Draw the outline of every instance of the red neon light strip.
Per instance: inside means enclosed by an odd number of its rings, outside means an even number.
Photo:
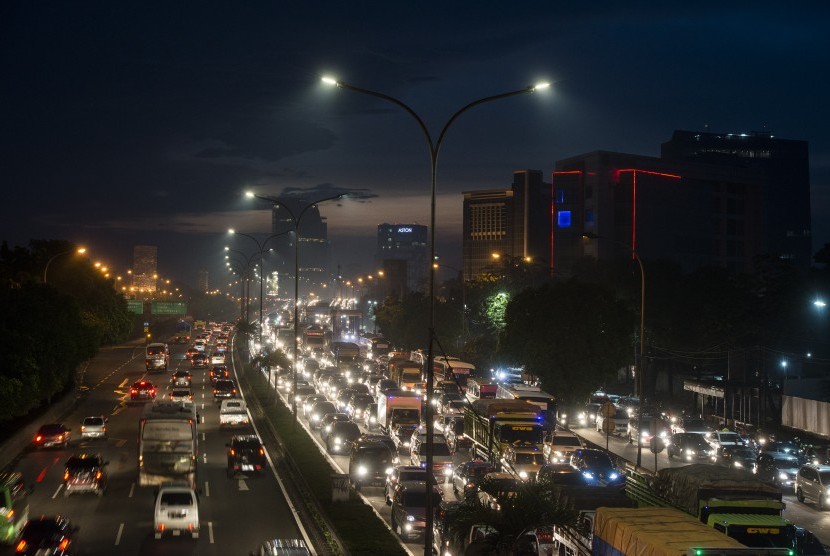
[[[682,176],[673,174],[652,171],[633,168],[628,169],[621,169],[617,170],[617,173],[630,172],[636,173],[637,172],[644,173],[644,174],[660,176],[675,179],[682,179]]]
[[[633,175],[632,186],[632,237],[631,241],[632,253],[632,259],[634,258],[636,251],[636,209],[637,205],[636,200],[636,184],[637,172],[633,170],[632,177]]]

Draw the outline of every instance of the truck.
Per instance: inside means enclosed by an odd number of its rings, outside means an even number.
[[[388,374],[391,379],[397,382],[401,390],[414,391],[417,384],[421,383],[422,377],[422,368],[417,362],[409,360],[396,359],[389,363]]]
[[[600,507],[596,510],[593,524],[590,553],[596,556],[618,556],[622,554],[647,554],[651,556],[684,556],[688,554],[736,554],[759,555],[786,555],[791,553],[788,549],[772,548],[761,549],[747,547],[736,540],[719,531],[705,525],[682,511],[670,508],[622,508]]]
[[[220,409],[220,413],[219,417],[220,427],[226,427],[246,425],[250,422],[245,402],[240,399],[227,399],[222,401]]]
[[[559,554],[568,554],[574,556],[591,556],[591,546],[596,510],[601,507],[632,508],[637,506],[636,502],[619,490],[593,486],[556,485],[554,495],[562,506],[578,513],[575,526],[555,525],[552,531],[554,548],[558,550]]]
[[[434,358],[433,365],[434,378],[436,382],[444,380],[452,381],[456,382],[463,391],[466,390],[467,379],[475,376],[476,369],[472,363],[465,362],[456,357],[446,356],[443,356]]]
[[[717,529],[746,546],[753,547],[774,547],[795,549],[796,531],[794,525],[782,517],[784,506],[781,490],[775,485],[761,481],[741,470],[705,464],[693,464],[684,467],[660,469],[651,482],[651,489],[656,496],[676,508],[698,519],[701,523]]]
[[[144,412],[139,421],[138,456],[139,486],[156,486],[173,481],[184,481],[195,487],[198,456],[197,416],[194,404],[168,401],[159,401],[145,406]]]
[[[518,443],[542,448],[544,439],[544,429],[540,423],[541,411],[537,406],[523,401],[517,400],[479,399],[465,407],[464,436],[472,442],[472,452],[498,466],[503,454],[506,445]]]
[[[305,353],[310,353],[316,349],[320,349],[325,350],[328,345],[327,333],[321,326],[315,325],[310,325],[302,331],[302,348]]]
[[[145,367],[148,372],[165,372],[168,368],[169,358],[170,356],[168,347],[166,343],[149,343],[145,349]]]
[[[331,350],[335,357],[336,365],[342,370],[347,370],[353,365],[359,363],[361,359],[361,354],[360,347],[358,344],[351,342],[336,341],[331,343]]]
[[[400,390],[390,390],[378,397],[377,421],[382,431],[388,434],[396,424],[408,424],[417,426],[421,423],[422,397],[413,392],[409,392]]]

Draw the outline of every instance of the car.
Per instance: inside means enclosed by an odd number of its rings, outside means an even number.
[[[312,554],[304,540],[300,539],[271,539],[273,540],[264,541],[257,552],[251,554],[254,556],[310,556]]]
[[[795,527],[796,535],[796,554],[807,556],[826,556],[827,554],[823,544],[821,542],[813,533],[806,529],[797,526]]]
[[[213,392],[214,400],[225,399],[235,397],[237,397],[238,393],[237,387],[234,381],[230,379],[221,379],[214,382]]]
[[[200,353],[204,353],[204,352],[206,348],[206,341],[203,339],[199,339],[201,340],[196,340],[193,345],[194,349],[195,349]]]
[[[545,457],[541,449],[534,445],[519,444],[507,446],[504,450],[502,458],[502,467],[509,472],[523,481],[535,481],[538,471],[545,463]]]
[[[660,416],[644,413],[641,417],[635,412],[630,418],[628,423],[627,436],[629,443],[633,443],[637,440],[640,424],[642,421],[642,430],[639,434],[643,444],[648,445],[654,437],[660,438],[664,441],[668,439],[670,435],[670,427],[668,422]]]
[[[807,464],[801,466],[798,471],[794,488],[796,496],[799,502],[803,502],[808,498],[814,501],[821,512],[830,506],[830,466],[826,465],[817,465]]]
[[[200,352],[191,357],[190,362],[192,368],[207,368],[209,359],[204,353]]]
[[[576,469],[581,472],[587,484],[594,485],[625,488],[625,475],[616,466],[607,452],[601,450],[584,448],[575,450],[571,456],[570,463]]]
[[[15,544],[15,554],[24,555],[36,555],[47,554],[51,556],[67,556],[75,553],[75,535],[79,529],[63,516],[41,516],[29,520],[23,528],[20,537]]]
[[[310,420],[310,412],[314,404],[318,402],[327,401],[326,395],[320,394],[312,394],[305,397],[302,404],[303,415],[306,419]]]
[[[154,384],[147,380],[141,380],[134,382],[130,389],[130,395],[131,401],[153,401],[156,397],[156,388]]]
[[[577,427],[595,427],[596,421],[596,417],[602,404],[596,403],[590,403],[575,411],[576,418],[574,422],[572,422],[572,428]]]
[[[627,411],[624,408],[614,407],[614,415],[611,417],[604,417],[602,407],[598,412],[594,420],[595,428],[597,432],[604,432],[610,434],[623,436],[627,434],[629,418]],[[605,422],[609,422],[613,423],[613,429],[606,431],[605,427],[611,425],[606,425]]]
[[[426,481],[406,481],[398,483],[392,498],[391,511],[391,527],[403,541],[407,541],[424,533],[426,522],[427,493],[428,487]],[[432,508],[438,508],[442,500],[441,490],[434,484],[431,489],[432,503]]]
[[[397,448],[393,438],[389,435],[377,433],[363,433],[355,442],[358,444],[363,443],[376,442],[380,442],[386,445],[395,455],[395,459],[397,460]],[[395,465],[399,464],[396,460]]]
[[[686,416],[678,418],[672,417],[670,421],[671,434],[684,433],[698,433],[707,436],[712,432],[711,427],[707,425],[704,419],[697,417]]]
[[[171,377],[171,386],[191,387],[192,381],[192,374],[187,370],[177,370]]]
[[[72,430],[59,423],[41,425],[33,438],[33,448],[46,448],[55,447],[64,448],[68,447],[71,437],[71,431]]]
[[[328,453],[333,454],[339,454],[348,453],[351,446],[362,434],[357,424],[351,421],[336,421],[331,424],[331,429],[326,439],[326,445]]]
[[[390,432],[390,435],[395,442],[398,449],[406,448],[410,448],[412,434],[417,431],[418,426],[414,424],[404,423],[398,423],[393,426]]]
[[[803,449],[795,443],[787,441],[774,441],[765,443],[761,448],[759,452],[763,453],[767,452],[772,453],[781,453],[795,456],[799,459],[799,463],[803,464],[807,463],[807,457]]]
[[[518,479],[509,473],[503,472],[492,472],[485,475],[480,481],[478,493],[479,500],[484,507],[494,510],[501,510],[501,504],[505,502],[505,498],[511,498],[520,490],[522,481]]]
[[[409,481],[427,481],[429,478],[425,469],[419,466],[405,465],[398,465],[387,471],[384,494],[387,505],[391,505],[395,489],[399,483]]]
[[[443,429],[443,433],[447,443],[450,448],[451,452],[455,453],[464,450],[471,450],[473,446],[473,440],[464,434],[464,417],[460,415],[453,415],[451,421],[445,422]]]
[[[319,429],[322,423],[323,417],[328,414],[337,412],[334,404],[329,401],[320,401],[313,405],[309,413],[309,423],[312,429]]]
[[[441,406],[441,410],[443,414],[452,415],[462,415],[467,404],[466,400],[461,399],[457,400],[453,400],[449,401]]]
[[[333,424],[338,421],[350,421],[348,414],[339,412],[325,414],[321,420],[319,427],[321,439],[326,442],[329,434],[333,429]]]
[[[168,397],[171,401],[184,402],[193,401],[193,394],[190,388],[174,388],[168,393]]]
[[[209,378],[212,384],[218,380],[223,379],[229,379],[230,375],[228,367],[223,365],[218,365],[212,367],[209,372]]]
[[[267,460],[265,451],[263,446],[259,439],[256,435],[234,435],[226,445],[229,449],[227,455],[227,473],[228,477],[232,477],[238,473],[248,473],[261,474],[267,467]]]
[[[105,467],[110,464],[99,454],[82,453],[73,455],[66,461],[63,478],[64,496],[68,498],[70,494],[82,492],[91,492],[101,497],[107,489],[107,475]]]
[[[214,351],[210,356],[210,364],[215,365],[224,365],[226,361],[226,357],[224,352],[218,351]]]
[[[755,468],[755,474],[761,480],[774,483],[783,490],[789,490],[793,488],[799,468],[802,463],[796,455],[780,452],[761,452],[758,456]]]
[[[307,384],[298,384],[297,388],[293,393],[295,403],[300,404],[300,406],[308,396],[316,393],[316,390],[314,386]]]
[[[668,458],[677,457],[686,462],[707,461],[711,461],[716,452],[706,440],[704,436],[698,433],[692,433],[680,432],[672,435],[666,445],[666,450]]]
[[[89,416],[81,420],[81,439],[95,439],[97,438],[106,439],[107,435],[107,429],[106,424],[109,420],[102,416]]]
[[[432,445],[433,473],[437,479],[443,482],[447,482],[451,479],[453,472],[453,457],[446,442],[441,442],[436,438]],[[411,452],[411,465],[425,467],[427,463],[426,447],[428,446],[426,442],[417,442]]]
[[[569,461],[570,457],[574,450],[584,447],[581,440],[576,434],[569,431],[557,430],[552,432],[549,441],[544,443],[543,452],[550,463],[564,462]]]
[[[360,490],[363,485],[383,484],[388,472],[392,469],[396,455],[387,445],[381,442],[368,442],[366,443],[355,443],[351,448],[349,454],[349,476],[352,484],[356,490]]]
[[[343,412],[347,412],[347,409],[349,402],[356,391],[350,387],[347,387],[340,390],[335,401],[339,411]]]
[[[471,460],[460,464],[454,469],[451,481],[454,494],[466,499],[476,494],[480,480],[489,473],[495,471],[493,465],[482,460]]]
[[[713,463],[722,466],[746,470],[748,472],[753,472],[757,459],[757,453],[752,448],[745,446],[726,446],[716,450],[712,458]]]
[[[191,359],[192,357],[198,353],[201,353],[196,348],[191,346],[186,350],[185,355],[186,359]]]
[[[577,469],[568,462],[566,463],[549,463],[543,466],[539,471],[537,475],[537,482],[555,485],[572,486],[589,486],[587,481],[580,470]]]
[[[374,402],[368,404],[363,414],[364,425],[368,430],[372,430],[378,426],[377,418],[378,404]]]
[[[374,387],[374,393],[376,397],[383,395],[386,391],[393,390],[398,390],[399,386],[396,381],[386,378],[378,380]]]
[[[364,412],[370,404],[374,403],[374,397],[369,394],[360,393],[356,393],[350,399],[345,411],[348,413],[353,420],[364,420]]]
[[[725,430],[721,430],[719,431],[715,431],[710,434],[709,439],[710,444],[717,449],[727,446],[741,446],[745,445],[744,441],[739,434],[733,431]]]
[[[183,532],[188,532],[193,539],[198,539],[200,530],[198,497],[194,489],[187,484],[165,483],[157,491],[154,507],[154,523],[153,527],[155,539],[161,539],[164,534],[169,533],[179,535]]]

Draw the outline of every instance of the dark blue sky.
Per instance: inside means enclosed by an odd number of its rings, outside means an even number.
[[[449,133],[439,161],[439,252],[450,261],[460,261],[461,190],[507,186],[515,168],[536,168],[549,175],[556,160],[599,149],[656,156],[675,128],[724,132],[773,131],[777,137],[810,141],[813,200],[814,251],[830,240],[830,84],[830,6],[823,2],[708,2],[684,3],[648,2],[481,2],[40,2],[11,0],[0,5],[0,176],[4,189],[0,238],[24,246],[32,237],[76,240],[115,266],[128,267],[133,244],[158,244],[162,274],[194,283],[198,268],[219,269],[227,227],[265,236],[270,228],[267,207],[243,200],[246,188],[274,196],[287,188],[370,189],[378,196],[368,202],[347,201],[321,209],[329,221],[334,258],[349,274],[370,271],[377,223],[429,221],[428,157],[420,130],[404,112],[383,101],[319,84],[323,73],[400,98],[418,112],[436,133],[455,110],[475,99],[547,80],[555,83],[550,91],[487,104],[462,116]]]

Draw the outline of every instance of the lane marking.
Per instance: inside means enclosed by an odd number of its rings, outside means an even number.
[[[249,488],[244,479],[239,479],[238,483],[238,487],[239,491],[249,491]]]
[[[209,482],[207,481],[205,481],[205,489],[204,487],[205,492],[205,496],[208,497],[210,496]]]
[[[127,443],[127,439],[114,439],[114,443],[117,448],[121,448]]]
[[[214,544],[213,525],[209,520],[208,525],[209,540],[211,544]]]
[[[202,440],[205,441],[206,439],[206,433],[202,432]]]
[[[122,522],[119,526],[119,527],[115,541],[115,546],[118,546],[120,542],[124,527],[124,523]]]
[[[129,491],[128,498],[132,498],[134,493],[135,485],[135,483],[132,483]]]
[[[63,487],[64,486],[62,482],[61,484],[59,484],[56,490],[52,496],[51,498],[54,499],[56,498]]]
[[[203,453],[203,463],[205,463],[206,465],[207,460],[206,453]]]
[[[119,388],[125,388],[128,383],[128,379],[126,378],[116,387]],[[123,524],[122,525],[123,527]]]

